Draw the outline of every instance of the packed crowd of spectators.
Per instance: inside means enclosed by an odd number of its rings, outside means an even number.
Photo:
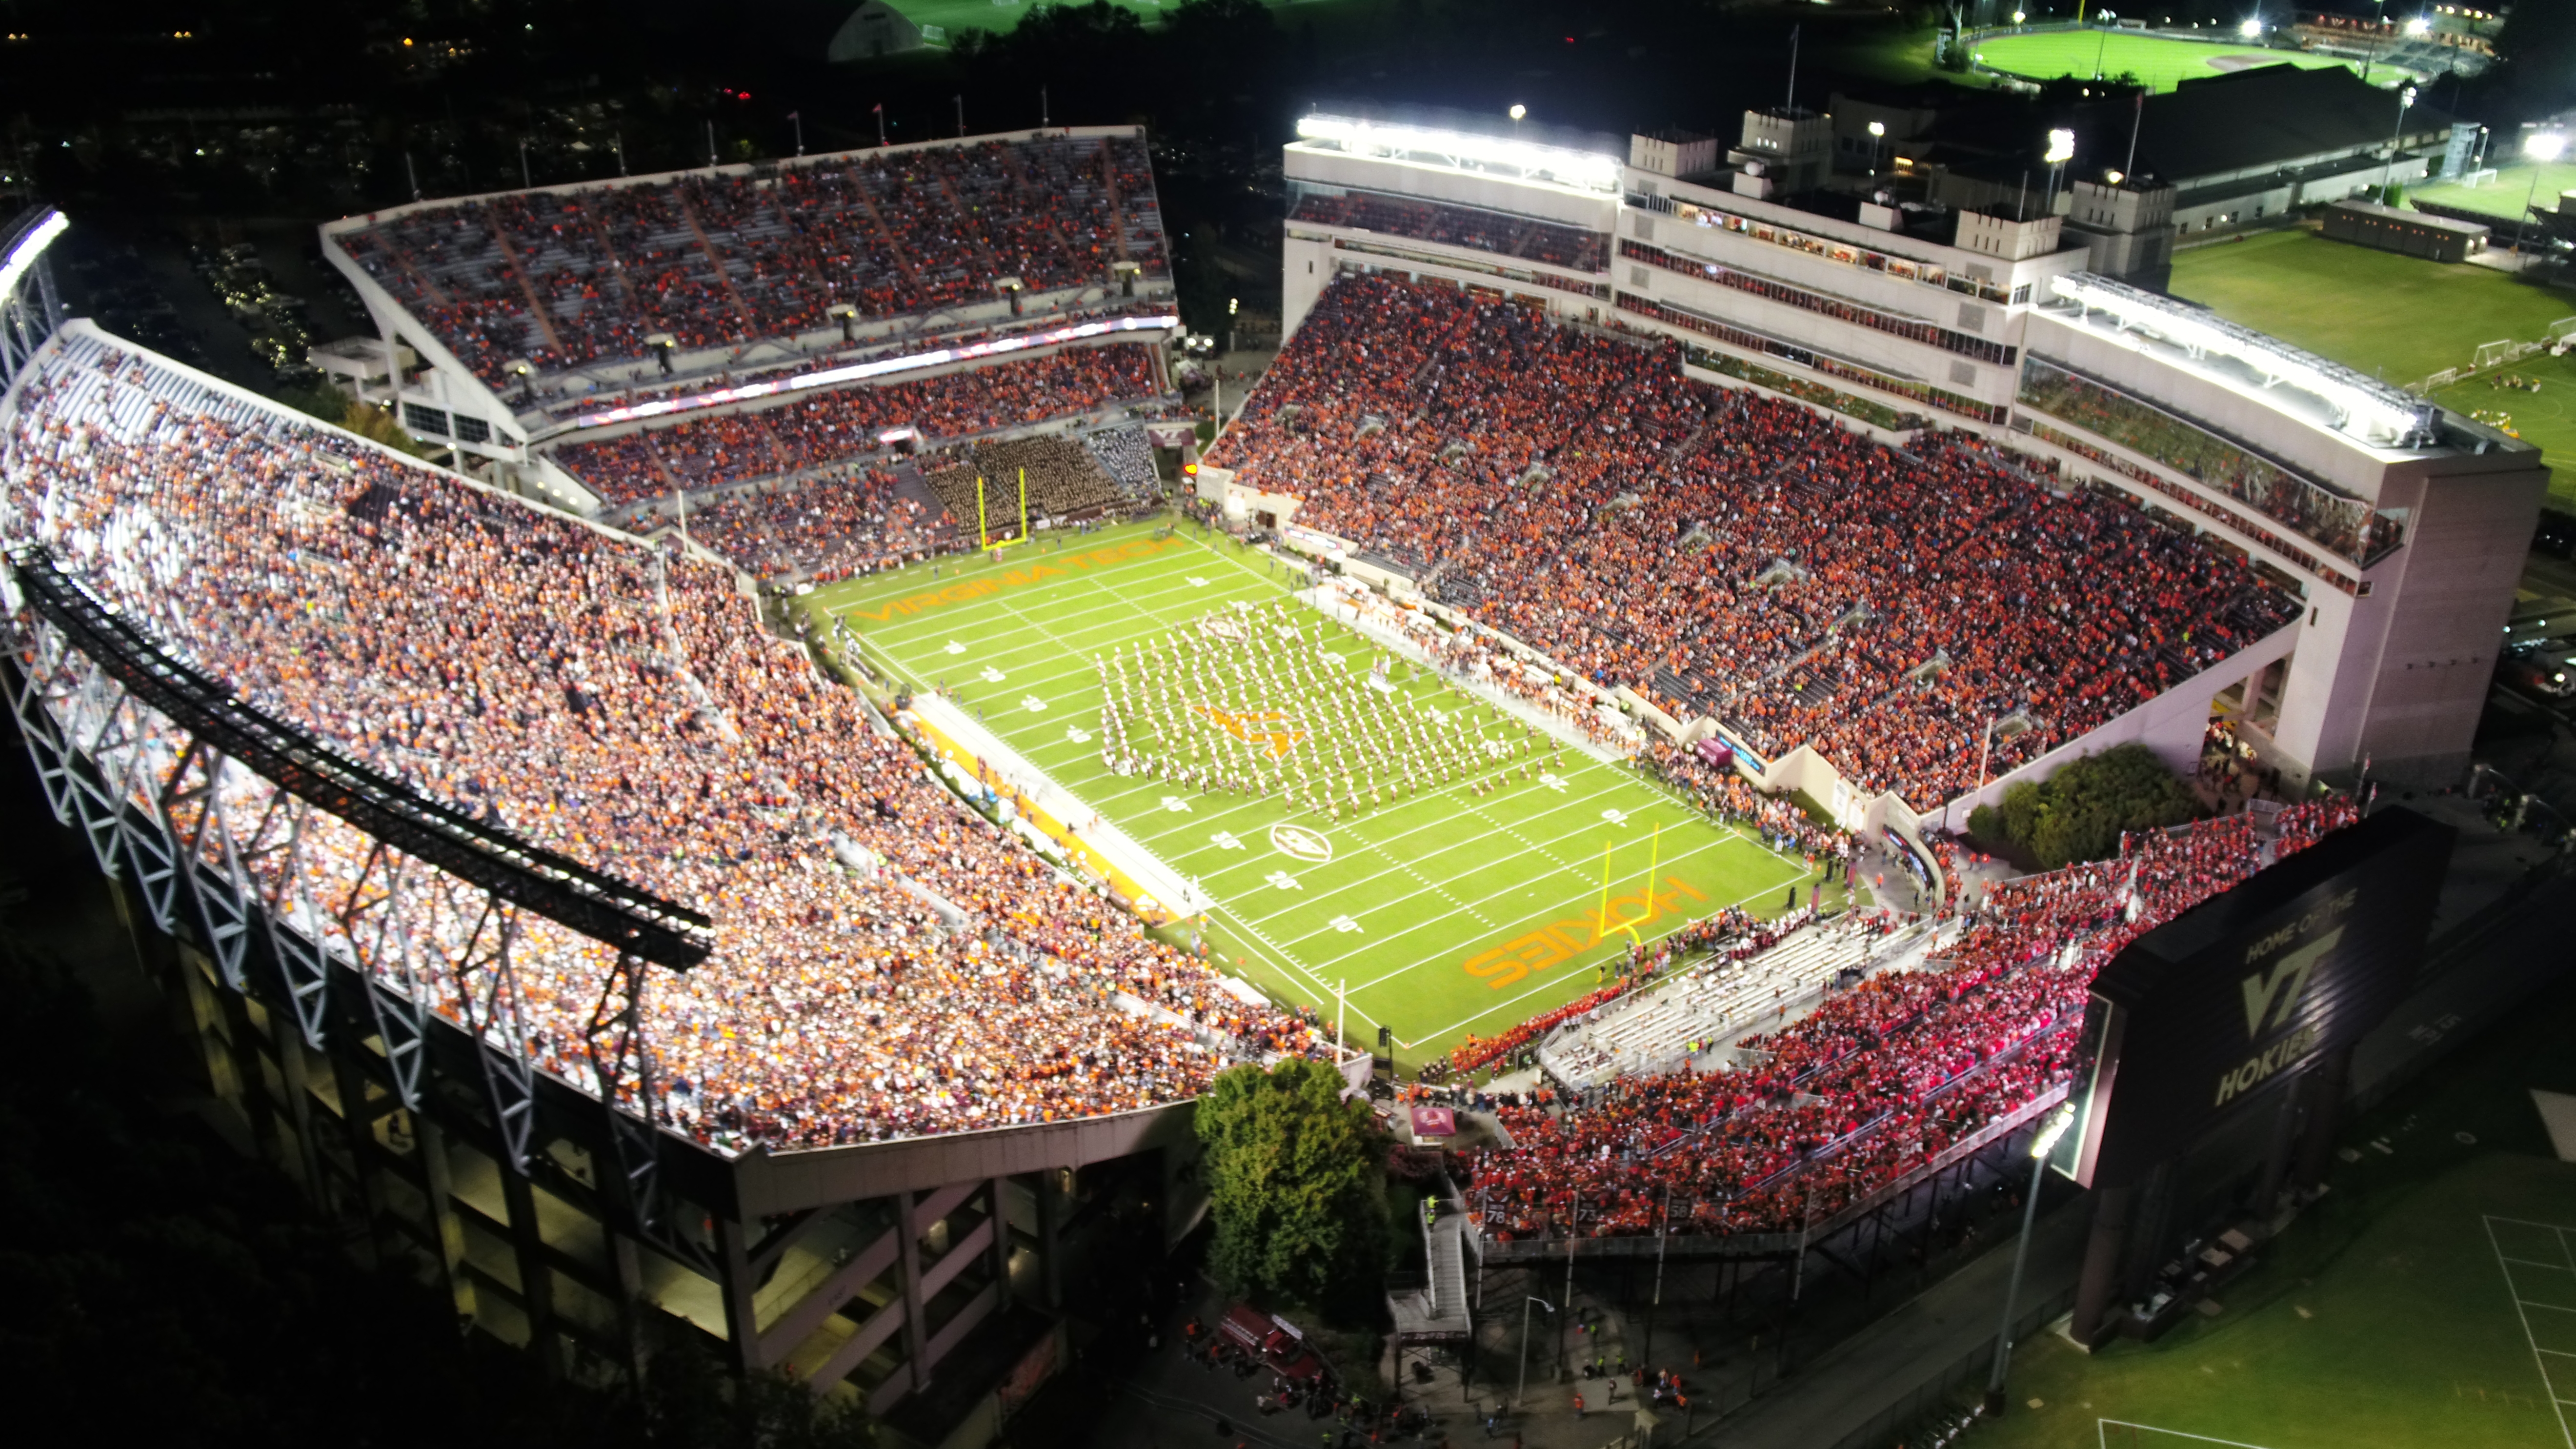
[[[1920,970],[1883,972],[1828,998],[1809,1016],[1748,1044],[1761,1054],[1755,1064],[1730,1071],[1628,1077],[1588,1106],[1503,1108],[1514,1145],[1476,1158],[1474,1194],[1489,1233],[1603,1236],[1652,1232],[1669,1208],[1675,1230],[1715,1233],[1792,1231],[1821,1223],[2065,1084],[2087,990],[2095,973],[2132,940],[2358,816],[2353,801],[2339,797],[2287,807],[2269,842],[2246,814],[2126,838],[2118,858],[1995,884],[1948,956]]]
[[[684,486],[693,491],[833,466],[878,453],[880,433],[908,425],[929,436],[951,438],[1034,424],[1155,395],[1151,361],[1141,344],[1068,348],[1050,356],[1002,362],[912,381],[852,386],[760,410],[704,415],[599,440],[576,440],[553,448],[553,459],[613,508],[652,499]]]
[[[1697,802],[1706,812],[1723,823],[1740,826],[1758,835],[1770,849],[1806,856],[1811,867],[1820,860],[1850,855],[1853,843],[1849,832],[1817,823],[1790,799],[1762,794],[1730,764],[1719,764],[1694,747],[1657,739],[1650,742],[1642,758],[1645,766]]]
[[[983,480],[986,506],[995,533],[1016,533],[1023,480],[1030,519],[1093,519],[1125,500],[1125,496],[1088,450],[1071,438],[1053,435],[998,441],[980,441],[922,461],[926,485],[959,520],[976,517],[977,479]]]
[[[1361,191],[1338,194],[1310,191],[1298,198],[1289,220],[1379,232],[1592,272],[1607,269],[1607,235],[1573,226],[1413,198]]]
[[[883,466],[853,466],[848,472],[796,486],[737,493],[689,512],[687,527],[692,538],[746,571],[767,579],[829,583],[923,559],[961,546],[962,537],[949,513],[898,492],[898,474]]]
[[[1973,787],[1986,723],[2020,713],[2034,727],[1994,739],[1987,770],[1999,775],[2084,734],[2290,621],[2298,607],[2239,560],[2095,493],[2056,494],[2000,465],[1959,434],[1938,435],[1903,453],[1846,431],[1806,408],[1685,379],[1668,345],[1634,345],[1449,288],[1354,275],[1335,280],[1209,457],[1249,485],[1301,496],[1300,522],[1380,551],[1405,550],[1433,564],[1433,593],[1605,684],[1626,683],[1686,719],[1710,713],[1768,758],[1810,744],[1864,793],[1891,790],[1923,809]]]
[[[783,163],[774,181],[746,174],[691,174],[649,183],[533,191],[411,209],[337,236],[349,255],[488,385],[504,388],[512,361],[528,361],[540,378],[592,363],[645,359],[648,336],[668,335],[689,351],[836,329],[832,308],[848,305],[866,322],[993,300],[995,282],[1016,276],[1032,293],[1111,283],[1113,263],[1134,262],[1149,279],[1170,275],[1155,194],[1141,139],[1055,136],[1022,141],[925,146]]]
[[[40,544],[125,616],[249,703],[309,730],[429,797],[713,917],[714,952],[691,973],[655,976],[647,1023],[668,1125],[723,1150],[843,1143],[1073,1117],[1175,1100],[1199,1092],[1232,1053],[1310,1049],[1308,1024],[1243,1004],[1186,954],[1166,947],[940,788],[911,749],[793,647],[764,634],[728,572],[623,542],[322,427],[212,390],[76,330],[59,335],[33,366],[0,453],[0,520],[10,544]],[[613,949],[524,915],[513,950],[520,1012],[538,1065],[590,1088],[582,1035],[615,959]],[[298,852],[256,853],[254,873],[299,870],[317,902],[355,880],[367,842],[336,817],[315,813]],[[416,951],[456,953],[476,924],[418,892],[407,923]],[[238,770],[223,788],[251,819],[270,786]],[[438,1010],[463,1018],[453,978],[432,980]],[[1120,995],[1168,1010],[1177,1022],[1120,1009]]]
[[[1118,486],[1134,498],[1145,499],[1159,496],[1161,488],[1152,445],[1142,428],[1126,427],[1091,433],[1084,442],[1104,470]]]

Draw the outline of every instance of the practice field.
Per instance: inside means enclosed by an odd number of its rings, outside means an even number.
[[[2080,78],[2112,77],[2131,72],[2153,92],[2171,91],[2181,81],[2281,63],[2310,68],[2347,64],[2340,59],[2261,47],[2178,40],[2113,30],[2089,30],[1987,37],[1972,44],[1972,50],[1989,68],[2032,80],[2048,80],[2070,75]],[[2373,78],[2398,76],[2394,69],[2374,67]]]
[[[2445,265],[2324,238],[2306,230],[2284,230],[2178,251],[2170,289],[2176,295],[2211,307],[2225,317],[2401,386],[2444,369],[2468,366],[2479,344],[2542,339],[2553,321],[2576,315],[2576,293],[2469,264]],[[2436,400],[2457,412],[2505,411],[2523,438],[2542,449],[2559,499],[2576,497],[2576,365],[2541,354],[2506,371],[2542,384],[2538,392],[2502,388],[2487,376],[2436,393]]]
[[[1399,717],[1473,731],[1509,761],[1479,778],[1504,783],[1478,794],[1462,779],[1334,819],[1271,797],[1201,791],[1152,776],[1117,777],[1101,761],[1102,694],[1093,658],[1186,634],[1230,661],[1201,623],[1215,615],[1230,635],[1245,604],[1269,610],[1291,596],[1265,555],[1141,525],[1045,540],[1002,561],[920,567],[818,590],[799,603],[848,622],[873,663],[920,689],[943,686],[1012,749],[1207,895],[1215,945],[1278,998],[1331,1011],[1335,985],[1346,982],[1353,1036],[1389,1025],[1411,1062],[1430,1059],[1472,1033],[1490,1035],[1594,988],[1634,935],[1649,943],[1729,904],[1771,916],[1814,887],[1805,864],[1706,818],[1628,766],[1603,763],[1574,748],[1521,753],[1522,725],[1398,659],[1389,670],[1393,694],[1344,689],[1359,722],[1345,725],[1296,699],[1294,723],[1255,722],[1249,737],[1320,773],[1338,744],[1349,750]],[[1296,645],[1328,677],[1364,678],[1380,652],[1369,640],[1290,601],[1288,614],[1255,622],[1300,630]],[[1269,700],[1228,701],[1227,720],[1252,720]]]
[[[2576,1024],[2576,987],[2563,983],[2520,1005],[2500,1024],[2345,1130],[2329,1193],[2256,1254],[2258,1267],[2222,1292],[2216,1316],[2192,1316],[2153,1345],[2121,1340],[2090,1356],[2050,1332],[2015,1345],[2008,1413],[1977,1425],[1966,1441],[1980,1449],[2201,1449],[2190,1436],[2265,1449],[2571,1449],[2576,1395],[2576,1162],[2560,1161],[2530,1092],[2576,1090],[2576,1058],[2564,1046]]]
[[[2406,192],[2408,198],[2464,209],[2509,220],[2523,215],[2527,204],[2549,211],[2562,191],[2576,188],[2576,163],[2564,161],[2539,165],[2518,163],[2499,166],[2496,176],[2473,186],[2451,183],[2411,187]]]

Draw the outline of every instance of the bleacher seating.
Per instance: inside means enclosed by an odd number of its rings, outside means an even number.
[[[1884,938],[1852,921],[1799,931],[1770,950],[1745,960],[1713,960],[1603,1016],[1540,1049],[1540,1063],[1556,1080],[1574,1089],[1601,1086],[1620,1074],[1666,1069],[1685,1056],[1691,1043],[1722,1044],[1831,985],[1843,972],[1864,966]]]
[[[1093,413],[1112,404],[1142,402],[1155,396],[1152,366],[1143,345],[1070,347],[1048,356],[1011,360],[905,382],[853,386],[811,394],[777,407],[697,416],[596,441],[579,438],[552,446],[552,459],[615,509],[659,497],[680,487],[702,490],[838,467],[880,454],[879,434],[906,425],[934,438],[963,437]]]
[[[1963,434],[1939,434],[1904,454],[1844,430],[1805,407],[1687,380],[1669,343],[1638,345],[1455,290],[1374,276],[1342,276],[1328,288],[1209,458],[1248,485],[1300,496],[1299,521],[1436,577],[1431,594],[1593,678],[1702,706],[1767,759],[1810,744],[1863,793],[1890,791],[1926,810],[1974,786],[1985,721],[2021,713],[2034,727],[1994,741],[1985,767],[1999,776],[2085,734],[2296,619],[2300,607],[2239,558],[2100,495],[2051,491],[2004,465]]]
[[[485,383],[502,390],[511,361],[528,360],[542,382],[577,366],[645,362],[647,337],[667,333],[689,350],[782,340],[835,328],[829,309],[846,303],[870,322],[994,299],[996,282],[1016,276],[1033,292],[1112,283],[1112,263],[1134,262],[1148,279],[1168,278],[1168,259],[1144,145],[1138,138],[1052,136],[854,153],[782,163],[774,180],[738,172],[542,191],[411,208],[338,236],[350,256]]]

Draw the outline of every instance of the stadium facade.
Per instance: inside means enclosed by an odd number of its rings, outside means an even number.
[[[1335,276],[1384,272],[1509,300],[1575,324],[1670,342],[1692,379],[1784,396],[1897,447],[1922,428],[1977,434],[2047,485],[2110,494],[2244,558],[2305,606],[2302,619],[2136,710],[1957,801],[1855,802],[1828,761],[1763,783],[1801,787],[1860,825],[1942,810],[1951,825],[2014,782],[2121,739],[2141,739],[2188,772],[2213,714],[2230,720],[2291,785],[2368,766],[2374,775],[2440,783],[2462,771],[2547,475],[2535,449],[2385,384],[2107,274],[2148,270],[2169,254],[2176,225],[2171,185],[2078,167],[2070,185],[1970,209],[1818,188],[1834,153],[1831,116],[1756,110],[1733,148],[1680,132],[1633,136],[1628,156],[1468,129],[1313,114],[1283,153],[1289,193],[1282,292],[1290,336]],[[1674,719],[1684,735],[1723,734],[1719,721]]]

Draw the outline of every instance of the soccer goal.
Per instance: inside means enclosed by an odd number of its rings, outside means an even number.
[[[2510,339],[2479,344],[2473,355],[2473,366],[2480,370],[2515,360],[2517,344]]]
[[[2264,1446],[2106,1418],[2096,1420],[2100,1449],[2190,1449],[2197,1445],[2223,1446],[2227,1449],[2266,1449]]]

